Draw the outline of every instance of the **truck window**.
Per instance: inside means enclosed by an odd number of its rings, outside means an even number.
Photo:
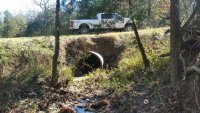
[[[119,15],[113,14],[113,17],[111,17],[115,20],[122,20],[123,18]]]
[[[103,19],[112,19],[113,18],[113,14],[102,14],[101,17]]]
[[[118,18],[116,14],[113,14],[112,17],[114,20],[117,20]]]

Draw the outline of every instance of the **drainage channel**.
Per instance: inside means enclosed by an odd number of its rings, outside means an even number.
[[[82,100],[78,101],[80,102],[80,104],[76,106],[73,107],[73,108],[76,112],[77,113],[95,113],[93,112],[88,111],[85,107],[86,107],[86,101]]]
[[[98,53],[93,51],[89,51],[89,56],[85,59],[82,61],[81,62],[82,66],[83,65],[81,70],[80,70],[82,74],[86,74],[93,71],[94,70],[98,68],[103,68],[104,63],[104,59],[103,56]],[[77,112],[75,113],[95,113],[87,110],[89,109],[86,108],[86,106],[87,102],[84,100],[80,99],[78,100],[79,104],[78,105],[74,105],[73,109]],[[77,81],[79,81],[83,79],[83,77],[76,77]]]

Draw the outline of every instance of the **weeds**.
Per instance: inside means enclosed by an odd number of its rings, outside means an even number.
[[[143,64],[140,53],[137,47],[137,45],[134,39],[129,37],[129,39],[124,42],[125,46],[126,46],[126,50],[121,54],[120,59],[116,67],[109,70],[100,70],[102,71],[97,70],[89,74],[87,80],[85,80],[86,86],[88,85],[101,84],[97,86],[100,88],[114,91],[126,88],[132,85],[129,84],[144,84],[145,86],[152,87],[161,83],[165,82],[165,81],[169,76],[169,72],[166,72],[166,70],[169,66],[169,58],[159,58],[160,54],[164,53],[169,51],[169,41],[167,38],[164,42],[164,40],[160,40],[161,34],[158,32],[152,31],[154,32],[150,35],[142,35],[142,41],[143,41],[148,58],[151,62],[151,68],[149,69],[144,69]],[[158,91],[158,87],[154,87],[156,92],[157,89]],[[91,81],[89,82],[86,81]]]
[[[142,36],[142,41],[144,44],[145,50],[151,63],[151,69],[144,69],[142,60],[138,49],[137,44],[133,37],[133,33],[122,33],[117,34],[113,33],[103,34],[98,35],[98,39],[102,37],[103,41],[99,45],[89,42],[86,43],[85,41],[90,39],[82,39],[71,45],[72,46],[77,46],[78,49],[82,49],[84,52],[92,48],[99,47],[98,50],[104,43],[106,48],[113,48],[115,44],[114,39],[125,39],[124,43],[126,48],[123,52],[120,50],[120,55],[117,59],[118,61],[115,66],[104,69],[98,69],[86,75],[86,79],[82,80],[85,81],[77,84],[80,85],[80,88],[89,87],[95,89],[106,91],[114,92],[131,89],[134,85],[141,84],[155,89],[155,95],[159,88],[157,85],[166,82],[162,79],[169,77],[169,73],[167,70],[168,66],[169,58],[160,58],[159,55],[168,51],[169,51],[169,40],[160,40],[154,37],[160,37],[160,33],[153,30],[150,31],[146,31]],[[51,76],[51,57],[53,54],[53,45],[52,40],[48,41],[45,39],[34,39],[29,42],[23,43],[14,43],[0,42],[0,67],[2,67],[0,70],[1,77],[0,86],[0,112],[8,111],[17,106],[19,101],[28,97],[34,98],[38,98],[44,93],[38,84],[38,78],[43,78]],[[58,68],[58,73],[61,80],[66,80],[66,82],[72,81],[74,73],[73,70],[74,66],[73,63],[66,63],[60,62]],[[70,58],[69,58],[68,54],[64,57],[66,61],[72,62],[72,58],[78,58],[79,56],[74,55],[76,51],[78,55],[81,51],[71,50],[66,51],[75,56]],[[107,37],[111,38],[112,46],[110,46],[105,42]],[[118,46],[111,51],[115,52],[120,49]],[[104,52],[109,49],[102,49],[102,52]],[[97,38],[92,40],[98,42]],[[88,35],[85,35],[81,37],[88,37]],[[113,55],[119,55],[117,52]],[[79,43],[83,43],[80,47]],[[35,107],[34,103],[31,107]],[[76,37],[75,35],[70,37]],[[105,52],[109,54],[109,51]],[[108,60],[112,57],[110,57],[106,60]]]
[[[39,98],[42,94],[43,96],[43,91],[39,84],[38,83],[38,79],[41,78],[50,77],[51,73],[51,56],[53,55],[53,51],[51,47],[47,45],[51,42],[45,42],[45,40],[39,41],[41,40],[32,40],[32,42],[30,43],[13,43],[1,42],[0,49],[0,68],[1,66],[0,72],[1,76],[0,81],[0,112],[4,112],[12,110],[9,108],[14,108],[18,106],[19,102],[27,98]],[[69,81],[73,80],[72,79],[72,75],[71,68],[62,66],[59,63],[59,75],[63,77],[61,79]]]

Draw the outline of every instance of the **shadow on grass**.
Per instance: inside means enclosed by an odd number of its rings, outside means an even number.
[[[41,70],[36,68],[35,69],[31,69],[25,70],[19,75],[21,76],[11,75],[5,76],[1,78],[0,83],[0,112],[2,113],[10,111],[14,109],[19,106],[19,102],[23,100],[30,99],[38,98],[38,99],[43,95],[43,91],[42,91],[40,86],[38,83],[38,78],[41,73]],[[29,104],[28,102],[26,107],[31,107],[29,106],[28,105]]]

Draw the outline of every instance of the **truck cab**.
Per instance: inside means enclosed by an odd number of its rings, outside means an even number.
[[[101,22],[103,28],[109,28],[116,29],[114,28],[119,29],[125,28],[124,27],[124,18],[119,15],[115,13],[109,14],[101,13],[103,14],[98,14],[97,16],[98,18]]]

